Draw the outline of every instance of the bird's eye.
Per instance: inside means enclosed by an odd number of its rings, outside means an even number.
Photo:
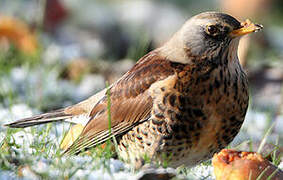
[[[215,25],[208,25],[206,29],[207,33],[210,35],[214,35],[218,34],[219,30]]]
[[[226,33],[226,34],[230,31],[229,27],[225,26],[224,29],[224,33]]]

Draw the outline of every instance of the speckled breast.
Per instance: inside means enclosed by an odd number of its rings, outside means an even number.
[[[153,98],[153,106],[150,119],[137,126],[123,136],[119,147],[121,156],[125,159],[132,161],[138,161],[141,157],[146,156],[159,162],[165,162],[172,167],[176,167],[183,164],[188,166],[192,166],[201,161],[209,158],[217,151],[228,145],[234,138],[238,132],[243,122],[248,104],[247,78],[239,65],[235,69],[223,68],[215,68],[207,74],[198,75],[192,74],[188,71],[181,72],[155,84],[150,88],[149,92]]]

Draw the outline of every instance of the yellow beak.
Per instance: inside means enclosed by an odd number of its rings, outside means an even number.
[[[234,30],[231,32],[230,31],[230,36],[233,37],[237,37],[245,35],[253,32],[257,32],[261,30],[263,27],[263,26],[259,24],[256,24],[252,23],[248,18],[246,21],[241,23],[241,28]]]

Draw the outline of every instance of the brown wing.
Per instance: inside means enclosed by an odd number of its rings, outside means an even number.
[[[112,135],[118,136],[126,132],[138,123],[141,123],[149,118],[152,106],[152,98],[149,94],[148,89],[153,83],[166,78],[174,73],[171,63],[157,54],[159,52],[153,51],[139,60],[136,65],[119,80],[110,87],[111,111],[111,131]],[[95,105],[90,114],[92,118],[85,127],[79,138],[75,141],[71,147],[66,150],[66,153],[77,153],[84,149],[87,149],[105,141],[110,138],[108,118],[107,101],[107,95],[103,95],[105,96]]]

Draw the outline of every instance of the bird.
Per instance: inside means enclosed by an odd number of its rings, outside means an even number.
[[[12,122],[5,125],[12,128],[22,128],[50,122],[69,121],[81,116],[87,117],[86,122],[77,122],[80,126],[78,136],[64,148],[63,154],[75,155],[104,143],[108,140],[115,139],[117,144],[116,152],[122,160],[131,164],[137,168],[144,166],[147,159],[151,163],[161,165],[165,163],[171,167],[177,167],[183,165],[190,167],[210,158],[214,153],[219,151],[230,143],[238,133],[244,120],[247,110],[249,101],[247,76],[239,62],[237,54],[239,39],[244,35],[261,30],[264,26],[253,23],[249,20],[240,22],[230,15],[219,12],[203,12],[192,17],[165,43],[160,47],[153,50],[139,59],[135,65],[119,79],[108,87],[87,99],[77,104],[68,107]]]

